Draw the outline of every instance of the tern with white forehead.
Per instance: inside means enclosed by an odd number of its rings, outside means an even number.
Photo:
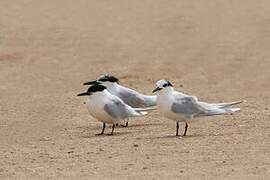
[[[244,101],[240,101],[225,103],[209,103],[198,101],[197,97],[188,95],[174,90],[173,85],[169,81],[165,80],[159,80],[156,84],[156,88],[152,91],[157,94],[157,104],[158,108],[164,116],[175,121],[176,121],[176,136],[180,135],[178,134],[179,127],[179,122],[185,122],[185,130],[182,136],[186,136],[188,125],[190,119],[207,116],[220,115],[225,114],[229,114],[240,110],[240,108],[233,108],[230,106],[242,103]]]
[[[134,90],[123,86],[119,84],[119,80],[115,77],[107,74],[105,75],[101,75],[97,80],[84,83],[84,85],[103,84],[101,85],[105,86],[110,93],[118,97],[124,101],[127,104],[133,108],[152,108],[157,105],[157,97],[152,95],[152,96],[142,94]],[[128,123],[128,121],[126,125],[127,127]]]
[[[113,135],[115,124],[122,123],[120,122],[131,117],[138,117],[143,116],[148,113],[141,108],[139,108],[135,109],[124,103],[121,99],[116,96],[115,96],[108,92],[105,86],[97,84],[94,85],[89,87],[87,91],[88,92],[81,93],[77,95],[80,96],[87,96],[89,97],[86,101],[85,103],[88,110],[91,115],[99,121],[103,122],[103,128],[100,134],[96,135],[100,135],[104,134],[104,129],[105,131],[106,124],[112,124],[112,130],[110,135]]]

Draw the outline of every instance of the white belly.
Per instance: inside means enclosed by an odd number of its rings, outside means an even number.
[[[186,122],[187,118],[183,115],[182,114],[178,114],[174,113],[171,109],[172,103],[172,101],[170,101],[169,97],[168,97],[160,96],[162,97],[158,97],[157,102],[157,103],[159,110],[163,115],[163,116],[168,118],[174,121],[181,122]]]
[[[118,123],[118,120],[113,118],[106,113],[104,109],[104,104],[102,103],[95,103],[94,105],[92,101],[86,101],[86,106],[90,115],[96,119],[101,122],[110,124],[117,123]]]

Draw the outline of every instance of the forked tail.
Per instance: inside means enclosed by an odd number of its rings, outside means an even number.
[[[152,111],[157,109],[157,106],[153,106],[155,107],[140,108],[133,108],[139,115],[140,113],[140,117],[141,116],[147,115],[149,111]]]
[[[216,103],[210,104],[216,106],[220,108],[227,108],[234,105],[240,104],[244,102],[246,102],[246,100],[240,100],[242,101],[237,101],[226,103]]]
[[[204,113],[199,115],[200,116],[209,116],[220,115],[232,113],[236,112],[240,110],[240,108],[218,108],[220,109],[216,109],[208,110],[208,111]]]
[[[132,108],[136,111],[140,111],[138,112],[143,111],[152,111],[157,109],[157,106],[154,106],[154,107],[140,108]]]

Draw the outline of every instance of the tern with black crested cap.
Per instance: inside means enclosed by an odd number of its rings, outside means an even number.
[[[186,136],[187,131],[188,127],[188,123],[191,119],[200,117],[209,116],[228,114],[235,112],[240,110],[240,108],[233,108],[230,106],[239,104],[245,101],[238,101],[226,103],[209,103],[198,101],[197,97],[188,95],[174,90],[173,85],[169,81],[165,80],[160,80],[156,82],[156,87],[152,92],[157,94],[157,104],[158,108],[164,116],[175,121],[176,121],[176,136],[180,135],[178,134],[179,127],[179,122],[185,122],[185,130],[182,136]]]
[[[119,84],[119,79],[114,76],[106,74],[102,75],[96,80],[84,83],[84,85],[87,85],[100,84],[106,87],[109,92],[123,100],[125,103],[133,108],[149,108],[156,109],[157,101],[157,97],[154,95],[145,95],[138,92],[132,89],[123,86]],[[127,121],[126,125],[127,127],[128,123]]]
[[[103,122],[103,128],[100,134],[96,135],[100,135],[104,134],[104,129],[105,131],[106,124],[112,124],[112,130],[110,135],[113,135],[115,125],[119,123],[122,121],[132,117],[138,117],[146,115],[148,113],[142,108],[133,108],[126,104],[119,98],[115,96],[108,92],[106,87],[102,85],[98,84],[93,84],[95,85],[90,86],[87,91],[82,93],[78,94],[78,96],[86,96],[90,97],[86,100],[85,104],[90,114],[99,121]]]

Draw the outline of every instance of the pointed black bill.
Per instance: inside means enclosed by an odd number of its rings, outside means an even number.
[[[90,93],[86,92],[82,93],[81,93],[76,96],[87,96],[92,95]]]
[[[163,88],[158,87],[156,88],[151,92],[154,93],[161,90]]]
[[[90,81],[83,84],[84,85],[97,85],[101,84],[101,83],[95,80],[96,81]]]

